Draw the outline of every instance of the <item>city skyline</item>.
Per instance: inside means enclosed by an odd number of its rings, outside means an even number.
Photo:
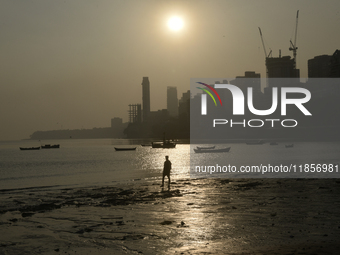
[[[151,86],[150,90],[151,110],[166,109],[166,94],[168,86],[176,86],[179,95],[189,90],[190,78],[207,78],[212,77],[231,78],[242,75],[247,71],[253,71],[266,78],[264,53],[258,27],[262,30],[265,46],[272,51],[273,56],[278,57],[280,48],[283,56],[293,56],[289,49],[289,41],[294,37],[296,10],[300,12],[297,36],[297,67],[302,78],[308,76],[308,60],[320,55],[332,55],[340,46],[340,36],[335,33],[340,24],[339,2],[334,0],[325,2],[312,0],[284,1],[257,1],[170,1],[129,1],[125,2],[99,1],[46,2],[42,1],[22,2],[5,1],[1,3],[1,29],[0,52],[2,56],[0,73],[1,81],[0,93],[1,111],[0,140],[24,139],[37,130],[77,129],[109,126],[111,118],[118,117],[123,118],[124,122],[128,121],[128,104],[142,103],[141,77],[149,77]],[[167,22],[172,15],[177,15],[183,18],[184,23],[182,31],[171,31],[167,26]]]

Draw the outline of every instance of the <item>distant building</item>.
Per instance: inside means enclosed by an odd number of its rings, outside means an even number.
[[[295,60],[293,59],[289,56],[285,56],[281,57],[281,56],[277,58],[269,57],[266,58],[267,78],[300,78],[300,70],[295,68]],[[271,87],[270,80],[268,82],[268,86]]]
[[[261,76],[260,73],[256,73],[253,71],[246,71],[244,76],[236,76],[236,79],[232,80],[231,83],[231,84],[236,85],[245,93],[247,91],[247,87],[252,87],[253,89],[253,93],[255,94],[261,92],[261,79],[260,81]]]
[[[334,55],[321,55],[308,60],[308,77],[311,78],[331,78],[329,77],[339,78],[340,76],[340,51],[336,50],[333,54]]]
[[[261,90],[261,74],[253,71],[246,71],[244,75],[245,76],[237,76],[234,80],[230,81],[230,83],[237,86],[243,91],[244,95],[248,95],[248,88],[252,88],[252,98],[254,106],[258,108],[262,108],[268,105],[267,101],[264,97],[264,95]],[[229,101],[233,100],[232,99],[229,94]]]
[[[123,125],[123,121],[122,118],[115,117],[111,119],[111,128],[120,127]]]
[[[330,60],[330,76],[333,78],[340,78],[340,51],[338,50],[336,50],[333,54]]]
[[[128,112],[129,116],[129,122],[132,123],[141,123],[142,121],[142,115],[141,104],[131,104],[130,103]]]
[[[148,120],[148,119],[150,112],[150,83],[148,77],[143,77],[142,86],[142,95],[143,113],[143,122]]]
[[[157,123],[164,123],[169,120],[169,113],[167,109],[163,109],[161,110],[155,111],[151,111],[149,117],[149,122],[154,124]]]
[[[167,109],[171,117],[177,117],[178,115],[178,102],[177,91],[177,87],[172,87],[168,86],[167,89]]]
[[[331,73],[331,60],[332,56],[328,55],[321,55],[308,60],[308,77],[311,78],[323,78],[330,77]]]
[[[111,127],[110,134],[106,134],[108,138],[109,137],[118,138],[123,138],[124,136],[123,130],[127,127],[127,123],[123,123],[123,119],[118,117],[115,117],[111,119]],[[105,129],[102,129],[103,136],[105,136]],[[100,131],[96,132],[99,133],[99,132]]]
[[[190,112],[190,90],[186,91],[188,92],[183,93],[181,99],[179,101],[179,107],[178,109],[179,115],[187,114],[185,115],[189,116]]]

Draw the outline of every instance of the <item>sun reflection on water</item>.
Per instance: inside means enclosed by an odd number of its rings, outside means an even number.
[[[169,159],[172,163],[172,168],[171,175],[177,175],[186,178],[189,176],[190,160],[190,145],[176,145],[176,149],[168,149],[145,147],[139,148],[137,158],[136,164],[138,164],[141,169],[150,171],[152,173],[161,173],[165,159],[165,156],[169,156]]]

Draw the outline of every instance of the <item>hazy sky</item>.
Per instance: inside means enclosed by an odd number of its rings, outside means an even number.
[[[280,48],[283,55],[293,55],[289,49],[289,40],[294,38],[296,13],[299,9],[297,66],[301,71],[301,77],[307,77],[307,60],[315,56],[325,54],[331,55],[336,49],[340,49],[340,0],[213,0],[209,1],[189,0],[183,1],[91,0],[1,0],[0,5],[0,140],[25,139],[36,130],[74,129],[100,127],[109,127],[111,117],[122,117],[124,121],[128,121],[128,104],[142,103],[141,81],[143,76],[149,76],[151,92],[151,111],[166,108],[166,86],[177,86],[179,99],[189,88],[191,78],[208,78],[215,77],[226,78],[243,75],[245,71],[256,71],[265,77],[264,54],[258,28],[261,27],[267,50],[272,49],[274,58],[278,56]],[[185,23],[184,27],[181,31],[173,32],[167,26],[168,19],[175,15],[182,17]]]

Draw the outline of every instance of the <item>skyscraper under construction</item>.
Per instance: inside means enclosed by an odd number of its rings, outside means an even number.
[[[295,59],[293,59],[289,56],[285,56],[281,57],[281,56],[277,58],[271,57],[267,57],[266,60],[267,74],[267,78],[300,78],[300,74],[299,69],[296,69],[296,66]]]
[[[298,23],[299,9],[296,15],[296,20],[295,35],[294,42],[290,39],[290,45],[289,50],[293,52],[293,59],[289,56],[285,56],[281,57],[281,49],[279,52],[279,57],[272,57],[272,50],[267,54],[263,37],[260,27],[259,30],[262,42],[265,55],[265,61],[267,73],[267,78],[300,78],[300,70],[296,68],[297,48],[298,50],[297,43],[297,33]],[[274,87],[270,79],[268,81],[268,87]]]

